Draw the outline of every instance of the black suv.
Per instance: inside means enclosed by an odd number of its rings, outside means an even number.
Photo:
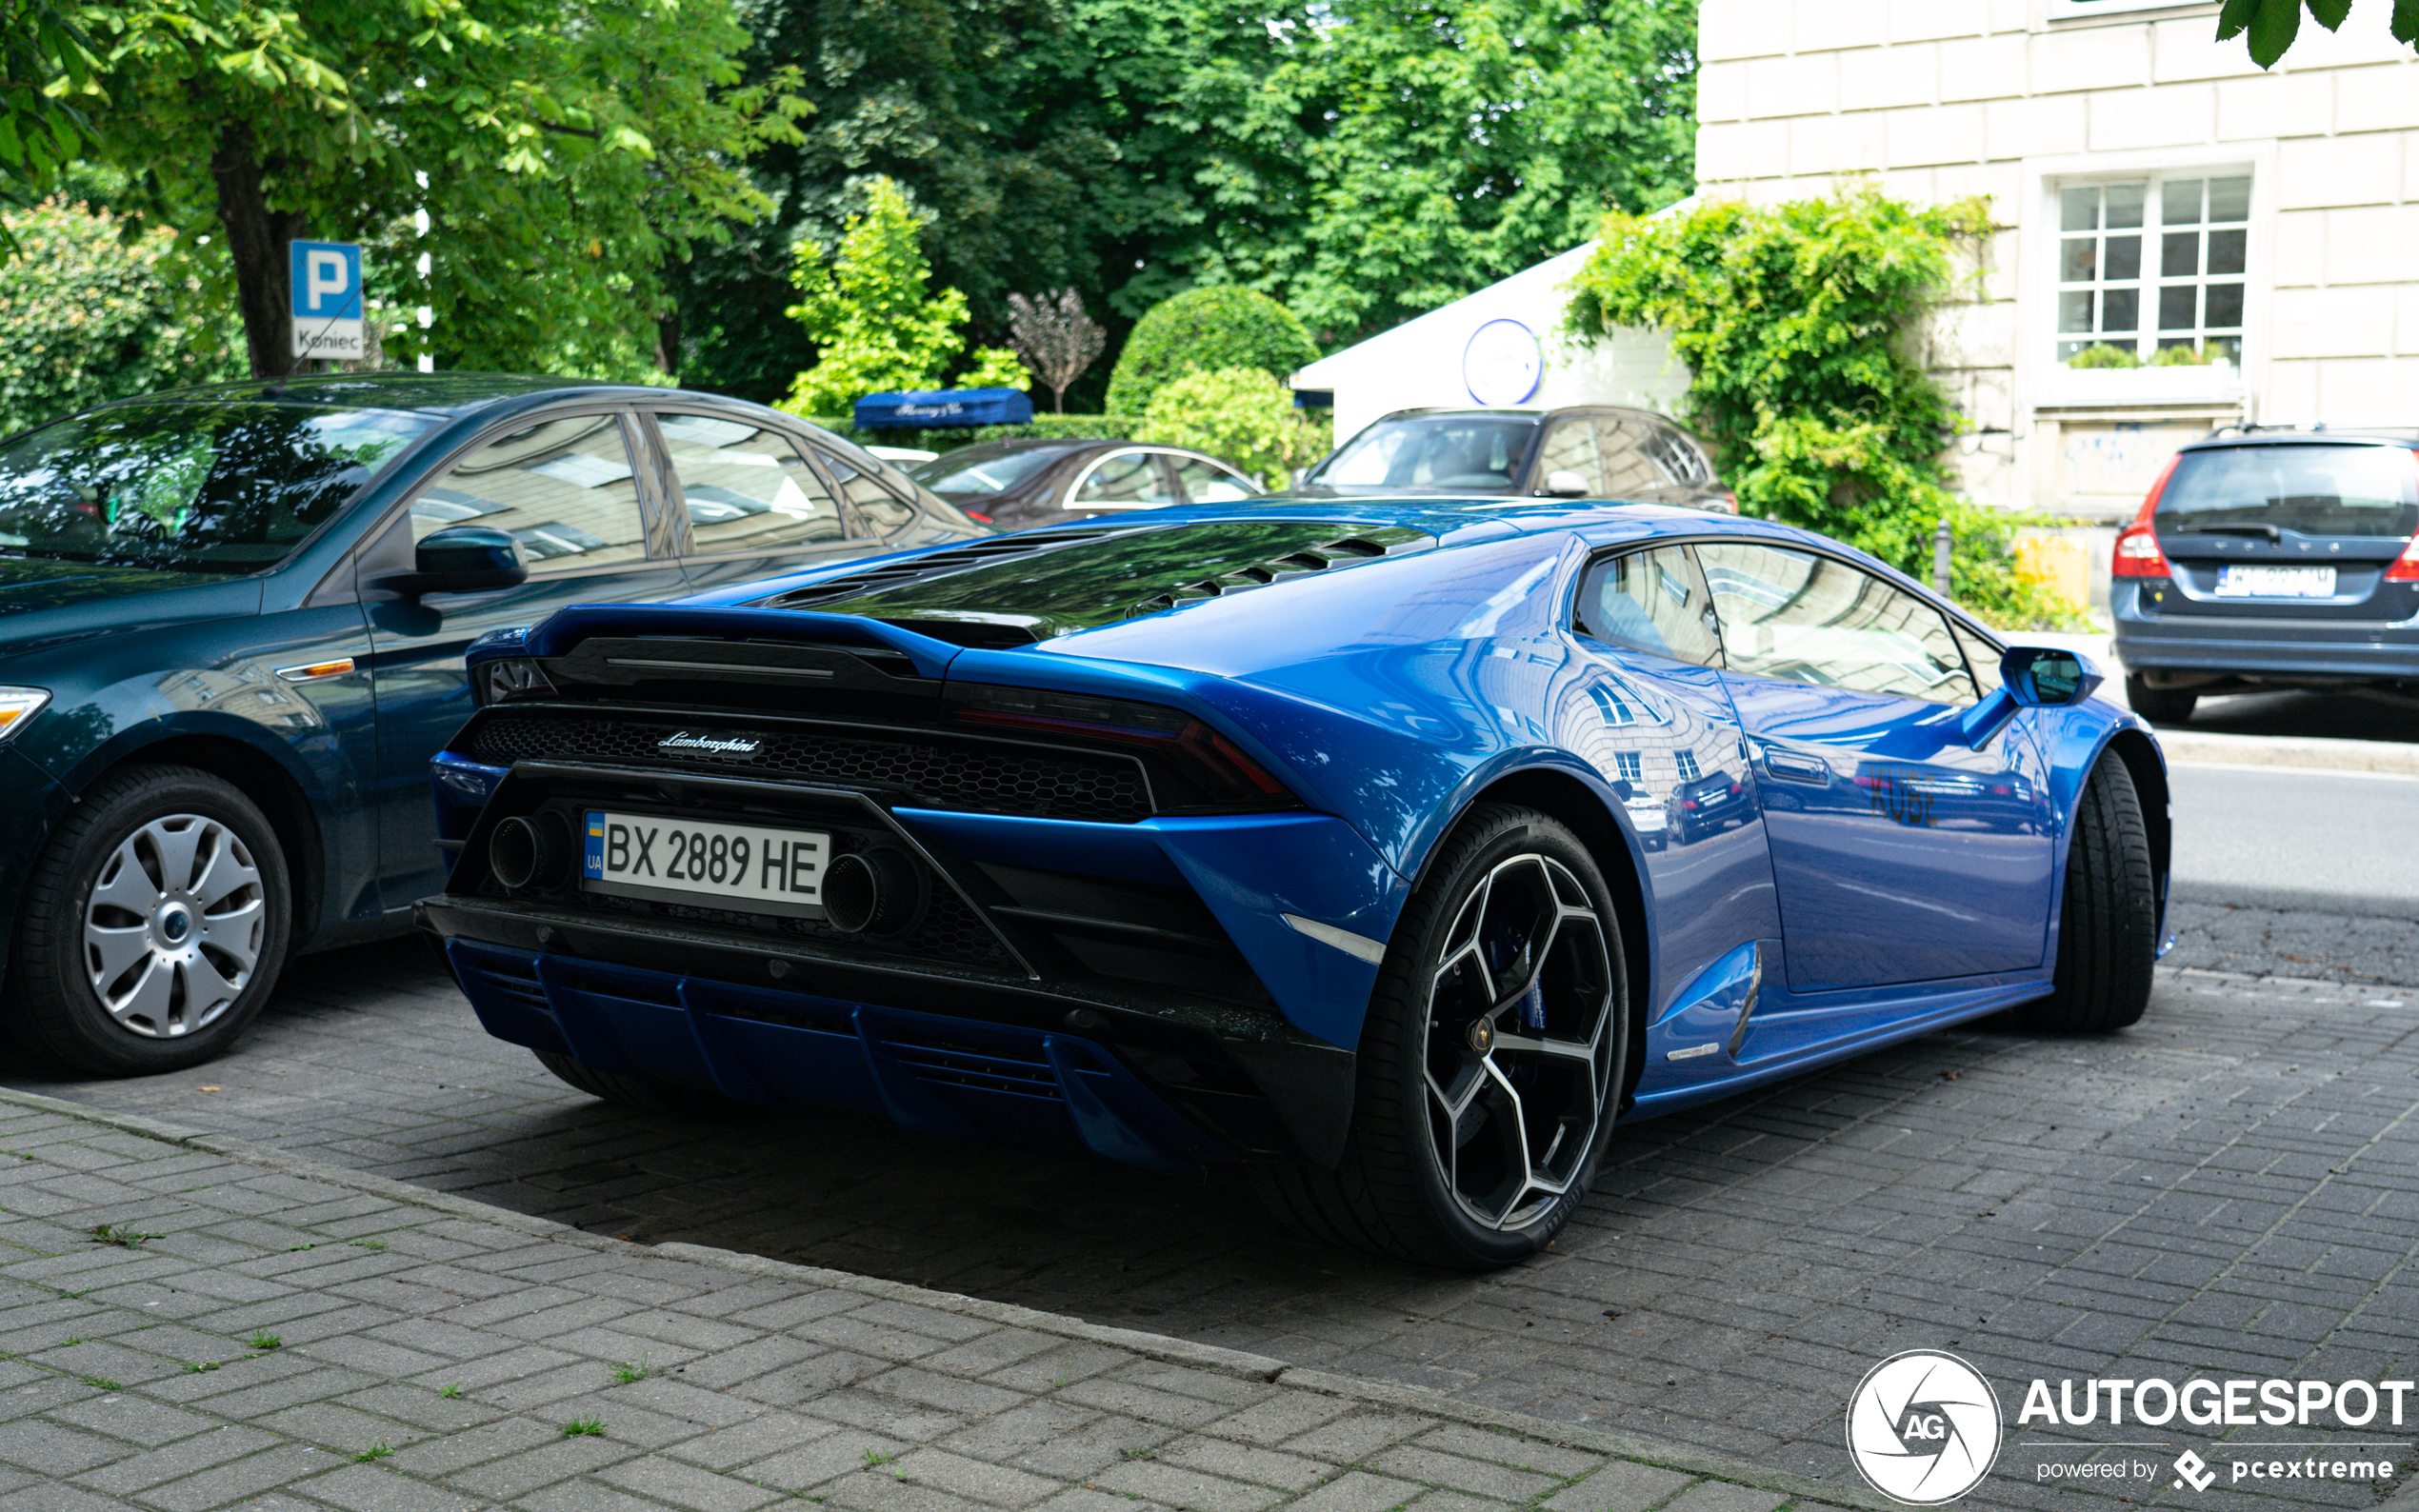
[[[2179,451],[2114,546],[2111,607],[2130,706],[2156,723],[2187,720],[2201,695],[2266,688],[2332,688],[2419,684],[2419,428],[2227,428]]]

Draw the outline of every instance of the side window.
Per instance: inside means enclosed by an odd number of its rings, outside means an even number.
[[[451,467],[410,505],[411,534],[414,542],[446,526],[472,522],[503,529],[512,534],[532,572],[573,570],[646,558],[646,533],[630,461],[618,419],[611,415],[580,415],[548,421],[487,441]]]
[[[1968,668],[1978,686],[1980,696],[1987,696],[1998,690],[2003,683],[2000,667],[2001,650],[1969,628],[1951,618],[1950,625],[1952,633],[1965,653]]]
[[[870,474],[864,472],[832,452],[818,448],[818,455],[834,479],[845,498],[853,506],[870,532],[876,535],[885,535],[906,525],[913,517],[914,509]]]
[[[1670,487],[1675,480],[1648,447],[1652,435],[1645,426],[1629,418],[1608,415],[1595,419],[1598,444],[1603,456],[1609,497],[1633,497]]]
[[[1146,508],[1176,504],[1177,500],[1164,480],[1156,457],[1148,451],[1115,452],[1098,462],[1070,497],[1069,508]]]
[[[1856,568],[1833,560],[1788,548],[1733,542],[1705,544],[1696,548],[1712,591],[1725,659],[1729,669],[1777,679],[1940,703],[1969,703],[1977,696],[1945,615],[1929,604]]]
[[[682,488],[695,550],[704,554],[758,550],[841,539],[845,534],[838,507],[824,484],[781,433],[730,419],[663,412],[655,417],[670,460]]]
[[[1570,471],[1583,479],[1589,497],[1603,496],[1608,492],[1606,471],[1599,450],[1594,424],[1584,416],[1558,422],[1545,436],[1532,476],[1531,489],[1544,490],[1553,471]]]
[[[1685,547],[1660,547],[1629,552],[1593,565],[1581,582],[1574,628],[1592,637],[1700,665],[1719,665],[1721,647],[1709,609],[1708,592]]]
[[[1170,461],[1174,464],[1178,481],[1186,499],[1194,504],[1234,502],[1258,497],[1262,491],[1254,485],[1224,468],[1206,460],[1170,454]]]

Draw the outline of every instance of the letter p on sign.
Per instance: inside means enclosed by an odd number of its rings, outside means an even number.
[[[359,359],[364,353],[361,249],[358,245],[297,241],[290,243],[290,270],[292,355],[298,358]]]

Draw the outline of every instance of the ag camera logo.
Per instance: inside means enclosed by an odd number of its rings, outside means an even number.
[[[1847,1418],[1848,1447],[1860,1473],[1877,1490],[1893,1501],[1915,1505],[1934,1505],[1953,1501],[1977,1485],[1991,1469],[2001,1446],[2001,1415],[1993,1389],[1974,1368],[1955,1356],[1933,1350],[1912,1350],[1889,1357],[1868,1373],[1851,1396]]]

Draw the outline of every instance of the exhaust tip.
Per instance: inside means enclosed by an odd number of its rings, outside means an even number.
[[[533,815],[512,817],[500,823],[489,842],[489,867],[498,882],[511,891],[559,883],[568,867],[571,846],[568,826],[559,814],[543,812]]]
[[[926,903],[926,887],[920,870],[907,855],[893,848],[880,847],[838,856],[827,865],[820,898],[831,926],[848,935],[893,936],[905,933],[920,921]]]

